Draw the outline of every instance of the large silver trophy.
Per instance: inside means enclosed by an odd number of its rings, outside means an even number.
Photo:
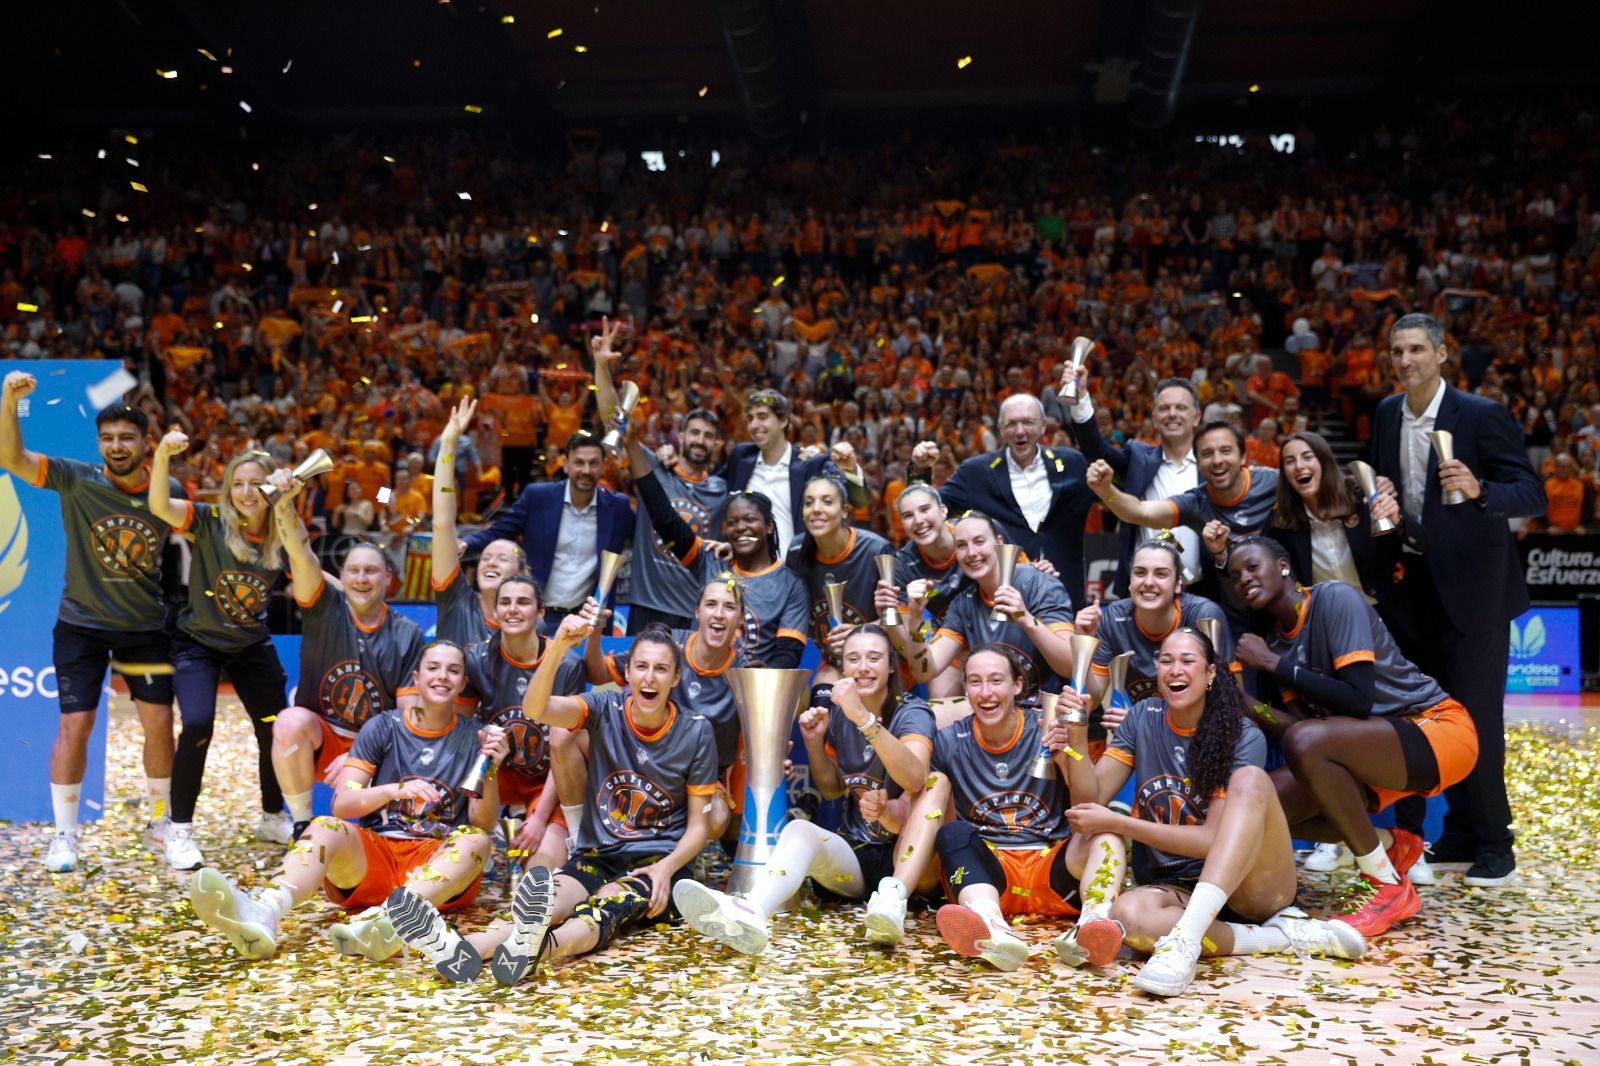
[[[1430,435],[1433,447],[1441,464],[1450,461],[1454,458],[1453,447],[1453,434],[1446,430],[1433,430]],[[1445,505],[1458,505],[1466,502],[1465,494],[1459,490],[1441,490],[1441,502]]]
[[[798,669],[734,668],[727,672],[742,730],[746,768],[745,794],[739,840],[728,884],[729,893],[748,894],[765,873],[767,864],[788,816],[789,802],[784,773],[784,763],[794,721],[810,685],[810,672]]]
[[[1086,362],[1094,347],[1094,343],[1091,339],[1081,336],[1074,339],[1070,350],[1069,359],[1070,372],[1061,394],[1061,399],[1065,404],[1075,405],[1083,398],[1078,378],[1078,372]]]
[[[1012,584],[1020,553],[1020,546],[1009,543],[1001,543],[996,546],[997,567],[999,582],[996,588]],[[991,610],[991,621],[1006,621],[1009,616],[998,608]]]
[[[1377,483],[1374,469],[1364,461],[1356,460],[1349,464],[1351,471],[1355,477],[1369,507],[1378,495]],[[1372,518],[1370,528],[1372,535],[1382,535],[1393,531],[1397,526],[1392,520],[1385,518]]]
[[[332,470],[334,466],[333,460],[327,451],[319,448],[308,455],[291,473],[292,478],[303,486],[315,478]],[[274,499],[278,491],[275,485],[265,484],[260,487],[260,493],[270,501]]]
[[[601,444],[606,453],[614,457],[621,453],[627,429],[632,413],[640,398],[640,391],[636,383],[630,381],[622,383],[617,390],[617,401],[608,416],[607,421],[609,428],[602,439]]]

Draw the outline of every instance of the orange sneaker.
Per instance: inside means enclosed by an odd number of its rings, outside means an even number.
[[[1122,946],[1125,933],[1122,924],[1106,917],[1083,922],[1076,927],[1076,942],[1085,951],[1087,964],[1092,967],[1102,967],[1110,964],[1116,957]]]
[[[1369,938],[1382,934],[1395,924],[1411,917],[1420,912],[1422,905],[1413,885],[1403,875],[1397,884],[1383,883],[1367,875],[1362,875],[1365,886],[1365,896],[1356,903],[1352,910],[1333,919],[1349,925],[1364,937]]]
[[[1424,843],[1421,837],[1407,830],[1396,828],[1390,830],[1394,841],[1386,850],[1386,854],[1395,870],[1403,878],[1424,853]]]

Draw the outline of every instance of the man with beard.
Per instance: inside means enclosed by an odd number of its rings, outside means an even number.
[[[627,496],[597,486],[605,458],[598,437],[586,430],[578,430],[568,439],[565,449],[566,482],[549,482],[527,486],[515,502],[490,525],[466,538],[466,550],[471,553],[501,538],[518,538],[527,556],[527,566],[544,590],[545,633],[551,634],[561,619],[577,610],[594,590],[602,550],[623,551],[634,516]]]
[[[0,467],[28,484],[59,493],[67,544],[66,578],[52,644],[62,718],[49,763],[55,830],[44,863],[50,872],[73,871],[78,859],[78,809],[89,744],[109,663],[125,676],[145,733],[143,756],[151,810],[145,839],[156,848],[165,842],[174,754],[172,723],[173,692],[163,582],[163,552],[171,527],[151,514],[148,507],[149,421],[140,409],[118,402],[98,413],[96,422],[103,467],[29,452],[22,445],[18,403],[37,388],[35,376],[19,370],[6,374],[0,399]],[[169,486],[174,498],[186,495],[175,478]]]

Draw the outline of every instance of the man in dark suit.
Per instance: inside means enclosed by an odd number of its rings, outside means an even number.
[[[765,494],[772,502],[781,553],[786,553],[795,533],[804,527],[800,520],[805,483],[816,477],[824,475],[844,484],[847,496],[858,520],[864,519],[872,501],[851,447],[844,443],[835,446],[831,455],[820,454],[804,459],[788,438],[791,408],[787,397],[773,389],[753,392],[746,401],[746,417],[750,441],[736,444],[718,473],[726,482],[729,492],[753,491]]]
[[[1404,515],[1402,596],[1418,639],[1406,652],[1469,710],[1478,732],[1479,757],[1471,776],[1446,792],[1449,805],[1443,837],[1434,845],[1434,867],[1467,867],[1467,884],[1490,886],[1507,882],[1515,873],[1511,819],[1504,779],[1504,692],[1509,652],[1509,623],[1529,607],[1527,589],[1507,519],[1541,514],[1546,500],[1526,454],[1521,433],[1508,411],[1497,403],[1447,385],[1441,374],[1448,357],[1442,325],[1427,315],[1409,314],[1396,321],[1390,335],[1391,359],[1405,394],[1389,396],[1379,404],[1374,423],[1372,465],[1396,485]],[[1440,430],[1453,434],[1454,459],[1440,463],[1429,435]],[[1442,493],[1460,491],[1466,502],[1447,505]]]
[[[476,552],[495,539],[518,539],[527,557],[528,567],[543,589],[544,627],[551,634],[562,618],[580,608],[595,589],[601,551],[623,552],[635,517],[628,497],[598,486],[604,457],[599,438],[586,430],[579,430],[568,440],[565,451],[566,480],[527,485],[512,506],[500,514],[491,525],[470,535],[465,542],[467,552]]]
[[[1121,447],[1108,446],[1097,424],[1093,404],[1085,388],[1081,401],[1069,409],[1071,432],[1087,463],[1104,458],[1111,466],[1128,494],[1147,501],[1161,500],[1184,493],[1200,484],[1199,468],[1194,455],[1194,438],[1200,423],[1200,407],[1195,386],[1187,379],[1174,377],[1162,380],[1156,388],[1152,417],[1161,443],[1157,446],[1134,440]],[[1129,565],[1136,546],[1159,532],[1124,521],[1118,533],[1122,556],[1111,594],[1120,597],[1127,594]],[[1183,569],[1197,579],[1209,571],[1197,533],[1182,526],[1173,532],[1181,549]]]
[[[1031,559],[1047,559],[1057,570],[1076,610],[1085,606],[1083,532],[1089,508],[1097,500],[1085,482],[1085,457],[1074,448],[1040,446],[1045,423],[1042,403],[1033,395],[1020,393],[1007,398],[1000,407],[1000,430],[1006,446],[998,451],[966,459],[939,492],[952,517],[968,510],[979,510],[996,520],[1008,542],[1018,544]],[[917,466],[929,466],[937,459],[937,444],[920,442],[912,458]]]

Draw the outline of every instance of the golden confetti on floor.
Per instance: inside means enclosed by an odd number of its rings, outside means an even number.
[[[326,930],[341,912],[324,904],[304,906],[286,920],[281,954],[267,963],[245,963],[192,915],[183,881],[141,845],[143,813],[118,799],[140,792],[138,726],[121,699],[111,725],[108,817],[86,831],[79,870],[54,876],[40,870],[49,832],[43,826],[0,826],[1,1062],[310,1064],[473,1063],[1143,1063],[1147,1062],[1488,1063],[1600,1063],[1600,878],[1594,859],[1600,834],[1600,733],[1513,726],[1510,751],[1522,878],[1501,890],[1470,890],[1452,873],[1424,892],[1424,914],[1378,941],[1367,959],[1355,964],[1274,956],[1204,963],[1189,995],[1157,1001],[1131,988],[1137,962],[1126,957],[1105,972],[1069,971],[1047,949],[1056,928],[1046,922],[1022,931],[1040,950],[1014,975],[987,971],[942,947],[929,914],[916,915],[906,943],[889,953],[860,941],[859,909],[811,909],[777,919],[768,955],[752,960],[713,946],[684,929],[658,928],[628,936],[603,955],[543,972],[515,989],[445,984],[417,957],[380,964],[335,956]],[[197,837],[210,862],[252,886],[267,880],[284,852],[250,839],[256,816],[255,758],[244,717],[235,704],[219,723]],[[1301,905],[1324,914],[1348,885],[1307,874]],[[501,886],[494,882],[461,924],[474,929],[499,907]]]

